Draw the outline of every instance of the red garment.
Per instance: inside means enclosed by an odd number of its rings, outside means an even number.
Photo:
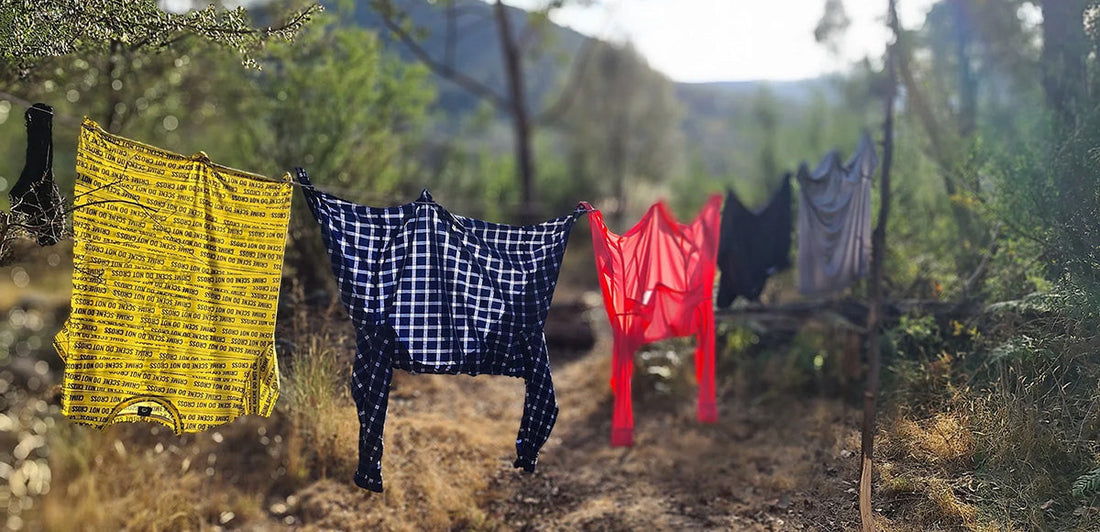
[[[614,351],[611,384],[614,395],[614,407],[611,442],[612,446],[630,446],[633,442],[633,419],[630,393],[634,352],[645,343],[673,337],[695,335],[697,340],[695,356],[697,380],[699,385],[698,417],[701,422],[717,422],[714,385],[714,323],[712,299],[719,235],[721,195],[712,195],[695,220],[688,224],[678,223],[664,202],[659,202],[650,208],[637,225],[621,236],[614,234],[604,224],[601,212],[595,211],[589,214],[596,264],[605,304],[614,334]]]

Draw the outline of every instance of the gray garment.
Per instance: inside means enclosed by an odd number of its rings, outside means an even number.
[[[804,162],[798,169],[797,179],[800,184],[798,218],[798,251],[799,289],[805,295],[817,295],[839,291],[868,273],[871,245],[871,183],[878,161],[870,135],[865,132],[855,153],[847,163],[842,165],[837,151],[829,152],[816,169],[810,172]]]

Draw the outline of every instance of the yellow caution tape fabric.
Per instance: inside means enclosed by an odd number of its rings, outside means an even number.
[[[73,421],[99,427],[123,421],[155,421],[169,426],[177,433],[199,431],[228,422],[241,415],[269,415],[278,396],[279,380],[274,347],[274,329],[292,190],[288,175],[276,180],[216,165],[203,154],[187,157],[106,133],[95,122],[86,119],[81,129],[77,158],[74,223],[74,270],[71,315],[53,343],[66,364],[62,390],[62,412]]]

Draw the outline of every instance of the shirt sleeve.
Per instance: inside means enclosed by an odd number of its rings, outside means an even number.
[[[544,336],[540,333],[536,342],[532,342],[530,353],[533,359],[529,361],[525,395],[524,411],[516,444],[517,456],[514,467],[523,469],[528,472],[534,471],[539,451],[548,439],[557,418],[558,408],[550,370],[548,353]]]
[[[357,349],[357,358],[351,380],[352,394],[357,407],[360,424],[359,461],[354,477],[355,484],[362,488],[377,492],[383,492],[381,462],[383,451],[383,432],[387,410],[388,398],[392,376],[392,367],[388,353],[394,347],[388,343],[384,345],[371,345],[375,343],[360,337]]]

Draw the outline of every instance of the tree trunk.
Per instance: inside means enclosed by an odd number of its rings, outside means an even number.
[[[510,20],[506,9],[501,0],[495,0],[494,9],[502,51],[509,92],[509,99],[514,136],[514,146],[517,168],[517,177],[520,183],[521,199],[520,214],[524,222],[532,222],[537,220],[541,214],[536,203],[535,176],[531,143],[531,127],[530,118],[526,104],[521,58],[518,45],[512,33]]]
[[[960,137],[966,139],[972,136],[976,128],[977,122],[977,81],[974,75],[971,57],[972,26],[966,0],[952,0],[952,11],[956,40],[956,58],[958,65],[958,87],[959,92],[958,129]]]
[[[890,174],[893,152],[894,102],[897,82],[894,62],[893,45],[887,47],[886,68],[889,80],[886,93],[883,141],[883,164],[881,172],[880,206],[879,219],[872,235],[872,260],[871,305],[868,320],[870,366],[866,386],[862,427],[861,472],[859,502],[863,532],[874,532],[871,502],[871,485],[873,469],[873,448],[875,428],[875,413],[881,363],[879,326],[883,296],[882,292],[883,266],[885,255],[886,230],[890,205]],[[889,0],[888,18],[894,33],[898,35],[896,0]]]
[[[626,114],[624,110],[615,120],[616,126],[612,132],[611,146],[608,155],[611,159],[612,177],[615,181],[615,196],[616,200],[615,217],[615,224],[620,230],[624,230],[626,217],[627,200],[626,181],[627,174],[626,167],[627,150],[626,145],[627,139]]]
[[[973,63],[971,58],[972,26],[971,16],[968,10],[968,0],[952,0],[952,8],[956,45],[956,57],[958,72],[959,105],[957,113],[957,129],[961,146],[968,146],[972,143],[977,124],[978,107],[977,90],[978,83],[973,71]],[[962,238],[971,244],[970,250],[961,257],[957,269],[961,275],[966,276],[978,271],[980,260],[976,250],[986,245],[981,223],[970,208],[953,203]],[[980,184],[976,171],[954,171],[955,175],[971,193],[978,194]],[[956,158],[958,168],[962,170],[964,164]]]
[[[923,84],[914,75],[911,63],[910,50],[899,27],[895,32],[895,43],[892,47],[892,55],[896,72],[906,90],[906,101],[916,115],[931,144],[931,155],[938,166],[948,196],[953,198],[960,192],[955,180],[960,173],[960,162],[965,154],[960,152],[960,147],[967,138],[964,134],[968,129],[965,114],[976,110],[976,93],[973,101],[960,106],[959,127],[952,129],[941,124],[930,104]],[[963,241],[970,244],[970,249],[960,253],[956,269],[961,277],[969,277],[978,261],[978,255],[974,250],[979,248],[976,237],[979,233],[974,214],[968,207],[951,199],[950,206],[959,234]],[[974,89],[961,88],[963,92]],[[960,71],[960,77],[967,75]]]
[[[102,125],[106,131],[117,134],[121,131],[121,117],[119,111],[119,105],[121,101],[121,91],[114,89],[114,81],[121,81],[124,69],[129,65],[129,61],[125,61],[120,56],[123,52],[123,47],[119,41],[111,41],[108,53],[106,66],[107,74],[107,83],[103,86],[106,93],[105,99],[107,104]]]
[[[1088,0],[1043,0],[1042,5],[1043,21],[1042,25],[1043,43],[1041,62],[1043,87],[1049,105],[1064,126],[1071,127],[1075,124],[1077,107],[1084,103],[1087,92],[1086,55],[1090,50],[1084,30],[1084,13]]]

